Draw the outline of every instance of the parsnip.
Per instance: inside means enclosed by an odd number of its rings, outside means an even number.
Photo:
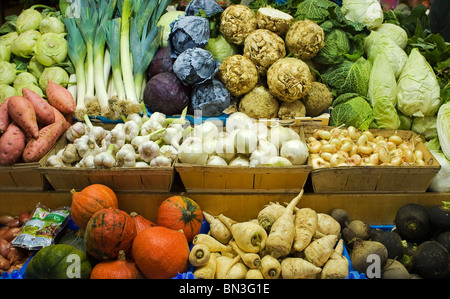
[[[322,269],[321,275],[321,279],[343,279],[347,277],[349,273],[348,266],[349,268],[349,263],[348,259],[344,256],[340,255],[335,251],[331,256],[330,258],[325,264]]]
[[[259,224],[268,232],[270,232],[270,230],[273,224],[283,213],[286,207],[276,202],[271,202],[266,206],[259,212],[257,217],[258,221]]]
[[[294,239],[295,231],[294,221],[294,217],[293,213],[295,208],[304,193],[303,188],[298,195],[290,201],[284,212],[273,224],[267,238],[266,245],[266,249],[273,257],[277,258],[288,255],[290,253]]]
[[[196,267],[198,267],[206,264],[210,258],[211,254],[211,253],[208,247],[204,244],[197,244],[192,247],[192,248],[189,255],[189,260],[190,264]]]
[[[294,242],[293,246],[296,251],[302,251],[311,241],[316,231],[318,223],[318,218],[317,214],[313,209],[309,208],[303,208],[297,210],[295,214],[295,218],[294,222],[295,226],[295,233]]]
[[[231,246],[223,244],[218,241],[213,237],[207,234],[197,234],[193,239],[193,245],[202,244],[206,245],[212,253],[213,252],[232,252],[233,250]]]
[[[337,241],[337,235],[328,235],[321,238],[317,239],[312,242],[304,249],[305,259],[316,266],[320,267],[324,265],[334,251],[334,247]]]
[[[215,239],[224,244],[231,240],[232,236],[232,235],[230,231],[225,224],[216,217],[204,211],[203,212],[204,217],[209,224],[210,226],[210,232],[209,230],[210,235],[214,237]]]
[[[264,279],[264,278],[260,270],[255,268],[250,268],[247,272],[245,279]]]
[[[293,258],[289,257],[281,260],[281,275],[283,279],[309,279],[316,278],[318,274],[322,271],[322,268],[316,266],[304,259],[300,258]]]
[[[205,265],[198,267],[194,270],[193,275],[198,279],[214,279],[215,277],[217,262],[216,254],[211,254],[209,259],[207,263]]]
[[[317,213],[318,219],[318,225],[314,238],[319,238],[325,236],[323,235],[328,235],[333,234],[337,236],[339,236],[341,231],[341,227],[338,221],[336,220],[331,216],[325,213]]]
[[[243,251],[253,253],[258,253],[261,249],[265,247],[266,242],[267,238],[267,233],[260,225],[250,221],[242,222],[237,222],[226,216],[221,213],[218,217],[228,228],[231,232],[236,243]]]
[[[251,253],[245,252],[240,248],[238,246],[235,242],[236,241],[230,241],[229,244],[237,253],[241,258],[243,263],[248,267],[251,268],[257,268],[261,265],[261,260],[259,255],[255,253]]]
[[[247,271],[247,267],[240,261],[240,256],[238,255],[234,258],[223,256],[218,256],[217,258],[216,279],[244,279],[246,275]]]
[[[261,260],[261,272],[264,278],[267,279],[278,279],[281,273],[281,265],[279,261],[277,259],[270,255],[265,255]]]

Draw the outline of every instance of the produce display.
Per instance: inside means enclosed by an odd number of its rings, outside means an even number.
[[[253,176],[253,193],[258,180],[276,180],[270,169],[286,171],[304,167],[308,170],[335,167],[334,171],[403,167],[401,171],[429,167],[434,176],[427,191],[450,193],[450,116],[449,62],[450,46],[439,34],[431,33],[425,5],[417,5],[409,15],[383,10],[378,0],[302,0],[298,1],[258,0],[219,5],[215,0],[191,0],[182,11],[170,1],[114,0],[61,1],[55,8],[37,4],[7,17],[0,29],[0,164],[7,175],[27,163],[67,171],[76,168],[102,172],[171,169],[176,173],[176,165],[203,169],[204,180],[212,168],[234,172],[262,170],[266,176]],[[303,188],[291,201],[283,203],[273,201],[262,207],[254,207],[257,218],[237,221],[225,211],[214,214],[202,208],[188,192],[171,193],[159,203],[155,219],[146,218],[138,211],[126,211],[113,188],[101,183],[91,183],[80,191],[70,188],[71,206],[49,209],[39,203],[34,211],[0,216],[0,278],[14,274],[26,279],[167,279],[183,277],[202,279],[296,279],[401,278],[449,279],[449,202],[427,208],[415,203],[406,204],[397,211],[392,227],[379,229],[359,219],[352,219],[344,209],[336,208],[327,214],[302,205]],[[81,268],[76,274],[69,271],[69,255],[78,255]],[[374,272],[368,257],[375,254],[380,258],[380,272]],[[310,135],[307,131],[309,122],[322,121]],[[402,132],[414,133],[411,138],[403,138]],[[141,175],[136,185],[145,184]],[[206,183],[204,189],[215,190]]]

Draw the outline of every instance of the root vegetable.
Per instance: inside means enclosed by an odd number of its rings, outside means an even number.
[[[248,269],[245,279],[264,279],[264,278],[260,270],[255,268],[250,268],[252,269]]]
[[[321,279],[344,279],[348,276],[349,272],[348,268],[349,266],[349,262],[347,258],[341,255],[336,254],[326,262],[322,269],[321,275]]]
[[[239,255],[233,258],[225,256],[221,256],[217,257],[217,261],[216,276],[217,279],[245,279],[248,270],[246,266],[240,261],[240,257]]]
[[[388,259],[381,275],[382,280],[383,279],[410,279],[411,277],[410,273],[408,271],[402,263],[394,259]]]
[[[412,263],[413,267],[412,272],[417,273],[421,277],[425,279],[440,279],[448,277],[449,273],[449,265],[450,255],[443,245],[435,241],[426,241],[417,246],[416,250],[412,256]]]
[[[193,239],[193,244],[195,245],[199,244],[203,244],[207,246],[211,252],[231,252],[233,251],[230,245],[226,245],[221,243],[213,237],[209,235],[205,234],[197,234]]]
[[[198,279],[214,279],[215,277],[216,269],[217,265],[216,254],[211,254],[209,259],[205,265],[199,267],[194,270],[193,275]]]
[[[22,91],[23,96],[30,101],[34,108],[36,114],[36,118],[38,123],[43,125],[47,125],[53,123],[55,119],[55,116],[50,104],[45,100],[38,94],[32,90],[28,88],[24,87]]]
[[[69,128],[70,124],[66,120],[62,114],[57,109],[53,107],[55,115],[55,122],[42,128],[39,132],[39,137],[35,139],[30,140],[27,144],[22,154],[22,157],[25,162],[36,162],[40,160],[53,146],[62,134]]]
[[[11,267],[11,263],[4,257],[0,255],[0,270],[2,270],[6,271]]]
[[[308,245],[304,250],[305,259],[310,262],[316,266],[321,267],[327,262],[331,255],[334,251],[334,247],[337,241],[337,235],[328,235],[315,240]]]
[[[3,225],[7,225],[10,221],[14,219],[14,216],[5,214],[6,215],[0,215],[0,224]]]
[[[50,105],[56,108],[61,112],[65,114],[73,113],[75,111],[76,105],[73,97],[71,93],[67,89],[60,85],[49,80],[48,85],[46,89],[46,94]]]
[[[31,219],[31,217],[30,213],[26,211],[21,211],[23,212],[19,213],[18,219],[19,217],[19,224],[22,225],[27,221]]]
[[[241,258],[242,262],[249,268],[257,268],[261,265],[261,260],[259,255],[255,253],[247,253],[240,249],[234,241],[230,241],[229,243],[231,246],[237,253]]]
[[[366,241],[358,239],[354,242],[352,250],[350,254],[350,259],[352,263],[353,268],[360,273],[364,273],[367,277],[367,268],[373,263],[372,259],[368,258],[370,255],[377,256],[379,259],[381,269],[384,267],[388,258],[387,248],[382,243],[375,241]]]
[[[316,266],[302,258],[287,257],[281,261],[281,275],[283,279],[309,279],[316,278],[317,274],[319,274],[322,270],[322,268]]]
[[[240,248],[246,252],[257,253],[266,246],[267,234],[265,230],[258,224],[253,222],[248,221],[244,222],[237,222],[222,214],[221,213],[218,217],[228,228],[231,232],[236,243]]]
[[[317,228],[318,222],[318,218],[317,214],[313,209],[309,208],[303,208],[297,210],[295,216],[294,225],[295,223],[295,234],[293,248],[297,251],[301,251],[306,248],[311,241],[314,235]]]
[[[383,231],[378,234],[372,238],[373,241],[377,241],[381,243],[386,247],[388,254],[388,258],[393,259],[398,259],[398,260],[402,258],[405,252],[401,238],[399,234],[393,231]]]
[[[278,203],[271,202],[261,210],[260,211],[257,216],[258,222],[267,232],[270,232],[270,230],[273,224],[283,213],[286,207]]]
[[[430,226],[429,216],[427,210],[421,205],[413,203],[408,203],[399,208],[395,216],[394,223],[397,231],[403,239],[409,241],[418,243],[423,241],[428,238],[431,229]]]
[[[7,129],[0,138],[0,165],[9,166],[19,161],[26,144],[25,136],[21,128],[15,124],[15,121],[9,124]]]
[[[369,225],[363,221],[359,220],[353,220],[348,224],[347,228],[353,232],[354,233],[354,237],[359,238],[363,240],[368,240],[369,238]]]
[[[341,231],[341,227],[339,223],[331,216],[325,213],[317,213],[318,219],[318,226],[314,237],[317,238],[321,237],[325,235],[333,234],[337,236],[339,236],[339,235]]]
[[[18,235],[19,235],[22,229],[20,228],[22,227],[12,227],[7,230],[2,234],[2,238],[7,241],[10,242]]]
[[[9,116],[8,109],[8,99],[7,97],[0,105],[0,134],[2,134],[5,132],[9,125],[11,120]]]
[[[340,224],[341,228],[343,228],[347,226],[350,221],[350,218],[348,213],[346,210],[338,208],[335,208],[331,211],[330,216],[331,216]],[[341,148],[342,150],[342,147]]]
[[[281,265],[278,259],[277,259],[270,255],[265,255],[261,260],[261,265],[260,269],[262,274],[265,279],[277,279],[280,277],[281,271]]]
[[[230,231],[222,221],[221,221],[216,217],[204,211],[203,212],[204,217],[209,224],[210,226],[210,232],[209,230],[210,235],[214,237],[215,239],[224,244],[229,243],[227,242],[231,240],[232,236],[232,235]]]
[[[7,257],[9,252],[13,246],[12,246],[10,242],[4,239],[0,239],[0,256]]]
[[[193,266],[197,267],[205,265],[209,260],[211,256],[211,253],[209,249],[206,245],[202,244],[197,244],[192,247],[192,248],[189,255],[189,261]]]
[[[24,97],[18,96],[11,96],[8,101],[8,111],[9,115],[14,122],[24,131],[25,135],[33,138],[37,138],[39,134],[39,128],[37,123],[35,110],[31,102]]]
[[[294,239],[295,233],[294,215],[293,214],[295,208],[302,196],[304,192],[303,188],[300,193],[296,197],[292,199],[282,215],[276,220],[272,226],[267,238],[265,249],[273,256],[277,258],[288,255],[290,253]]]

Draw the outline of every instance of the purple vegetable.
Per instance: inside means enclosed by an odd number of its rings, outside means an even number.
[[[201,8],[205,13],[208,18],[209,17],[214,15],[218,13],[222,13],[223,12],[223,8],[214,0],[193,0],[189,2],[189,3],[186,7],[185,11],[185,15],[188,16],[196,15],[200,10]]]
[[[202,117],[216,117],[222,115],[224,110],[230,106],[231,102],[231,95],[227,88],[219,81],[214,79],[206,82],[202,84],[197,85],[194,89],[192,95],[191,101],[191,105],[190,109],[192,114],[199,115],[199,112],[195,113],[196,110],[201,112]]]
[[[143,99],[146,106],[150,112],[160,112],[166,115],[180,114],[185,107],[189,105],[191,92],[191,88],[183,84],[173,72],[163,72],[153,76],[147,83],[144,92],[144,97]]]
[[[159,73],[166,72],[172,72],[173,70],[173,65],[174,59],[170,56],[169,52],[168,47],[164,47],[160,49],[155,53],[154,57],[151,62],[147,71],[148,79],[152,78],[155,75]]]
[[[203,48],[206,46],[209,40],[210,32],[209,22],[206,18],[198,16],[183,16],[174,21],[170,25],[171,31],[169,35],[168,42],[169,51],[172,58],[176,58],[176,57],[187,49],[196,47]]]
[[[200,48],[191,48],[186,50],[179,55],[175,61],[173,65],[173,71],[182,82],[186,85],[190,85],[192,86],[203,83],[211,79],[217,73],[219,66],[219,62],[215,60],[212,54],[208,51],[204,49]]]

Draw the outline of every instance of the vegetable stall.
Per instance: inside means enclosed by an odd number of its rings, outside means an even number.
[[[0,272],[3,278],[165,279],[172,278],[219,279],[321,279],[409,278],[450,279],[449,219],[450,111],[449,75],[450,44],[430,30],[425,5],[416,6],[409,15],[382,10],[378,0],[312,0],[288,1],[254,0],[246,4],[238,2],[224,3],[211,0],[190,0],[184,8],[179,2],[134,0],[62,1],[53,7],[37,3],[7,16],[0,28]],[[70,276],[65,258],[73,253],[80,258],[80,271]],[[367,257],[372,254],[379,256],[378,273],[371,272]]]

